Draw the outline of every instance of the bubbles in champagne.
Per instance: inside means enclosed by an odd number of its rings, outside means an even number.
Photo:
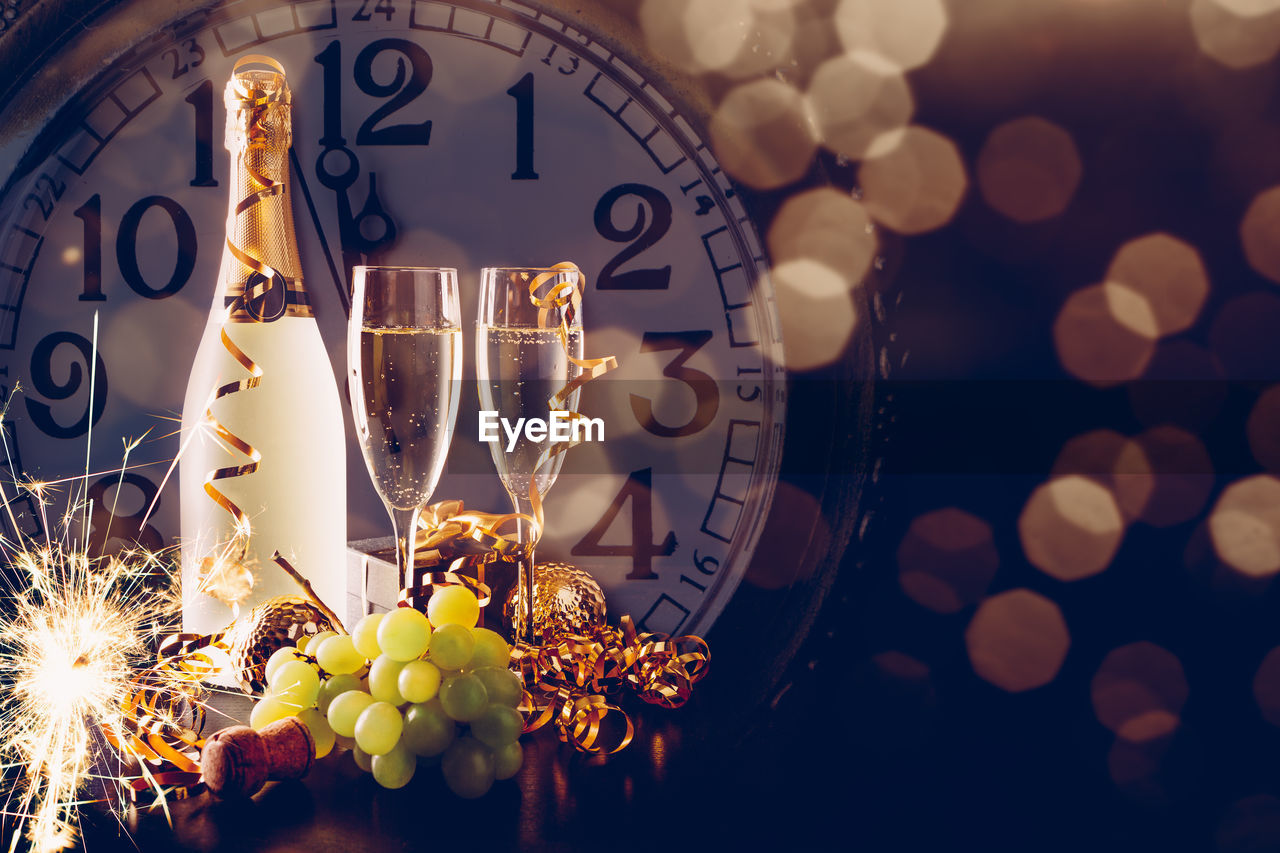
[[[522,328],[481,325],[477,327],[477,367],[481,409],[495,412],[514,430],[523,418],[549,420],[551,397],[582,372],[569,360],[558,329]],[[522,496],[528,495],[531,480],[535,474],[539,493],[544,495],[554,482],[563,464],[563,455],[556,455],[539,469],[537,463],[550,441],[536,442],[528,439],[522,428],[512,449],[507,451],[511,440],[501,424],[498,429],[498,440],[489,444],[497,472],[510,492]],[[578,359],[583,358],[583,333],[579,328],[569,330],[567,353]],[[568,409],[576,409],[580,392],[575,391],[565,403]]]
[[[408,510],[423,503],[433,492],[443,468],[456,415],[461,365],[461,330],[456,328],[379,327],[360,330],[358,365],[353,365],[357,387],[352,389],[357,428],[367,464],[379,494],[393,507]]]

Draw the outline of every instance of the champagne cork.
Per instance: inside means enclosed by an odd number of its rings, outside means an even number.
[[[235,726],[217,732],[208,739],[202,752],[201,762],[205,783],[214,794],[225,799],[253,796],[267,780],[297,779],[307,774],[314,760],[315,745],[308,727],[294,716],[266,725],[260,732],[246,726]]]

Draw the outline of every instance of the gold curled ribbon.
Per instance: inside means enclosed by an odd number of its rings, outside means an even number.
[[[247,188],[248,194],[237,202],[227,224],[225,244],[229,254],[251,272],[245,288],[225,308],[220,335],[221,344],[234,360],[250,374],[247,378],[222,384],[214,392],[205,410],[205,419],[220,440],[249,459],[247,463],[216,468],[207,474],[203,484],[204,491],[214,503],[231,515],[235,523],[233,536],[219,556],[205,559],[202,566],[202,587],[217,592],[218,573],[243,560],[247,550],[250,521],[245,511],[214,485],[218,481],[241,477],[257,472],[262,459],[262,453],[221,423],[213,413],[213,404],[222,398],[259,387],[264,370],[234,342],[227,331],[233,314],[242,309],[262,321],[250,308],[254,300],[261,299],[275,286],[284,286],[284,277],[270,265],[236,245],[234,221],[260,203],[283,192],[283,185],[257,169],[251,157],[244,156],[244,166],[259,189]],[[232,70],[231,87],[249,114],[246,152],[266,148],[265,135],[261,128],[261,121],[268,107],[284,98],[286,91],[283,86],[270,91],[251,85],[249,77],[238,73],[245,64],[265,64],[284,76],[284,68],[276,60],[260,55],[248,55],[237,61]]]
[[[474,592],[483,608],[492,598],[492,589],[485,583],[484,568],[486,563],[520,553],[529,547],[500,531],[512,522],[527,517],[516,513],[499,514],[465,510],[462,500],[447,500],[435,503],[420,511],[415,536],[415,562],[406,586],[399,594],[398,605],[425,611],[427,600],[436,588],[447,585],[462,585]],[[461,573],[467,567],[477,572],[474,578]],[[449,571],[434,570],[440,565],[449,565]],[[426,566],[416,565],[420,559]]]
[[[582,293],[586,280],[580,269],[573,262],[561,262],[532,277],[529,283],[529,298],[538,309],[538,329],[551,328],[553,315],[560,317],[556,330],[568,361],[581,369],[581,373],[547,399],[550,412],[564,412],[569,422],[574,423],[586,420],[584,415],[568,407],[568,399],[586,384],[618,366],[616,357],[611,355],[599,358],[576,358],[570,350],[570,329],[581,310]],[[573,428],[570,440],[550,444],[539,457],[534,467],[535,475],[530,478],[530,498],[533,528],[530,538],[534,544],[540,539],[544,524],[542,502],[537,486],[536,472],[552,459],[582,442],[579,431]]]
[[[150,805],[154,806],[168,799],[183,799],[203,791],[199,758],[204,741],[201,735],[205,721],[201,680],[218,668],[204,649],[220,643],[221,635],[172,634],[161,641],[156,664],[133,677],[121,705],[118,723],[102,725],[104,735],[117,754],[138,762],[138,772],[133,775],[122,775],[119,780],[135,806],[149,805],[142,799],[149,793],[153,795]]]
[[[526,719],[525,733],[553,722],[562,742],[570,743],[581,752],[611,754],[622,750],[633,740],[635,728],[628,714],[608,700],[628,684],[642,701],[666,708],[677,708],[688,702],[694,685],[708,674],[710,661],[709,645],[693,634],[674,638],[662,633],[637,633],[630,615],[622,617],[620,627],[599,626],[585,633],[544,637],[540,646],[519,642],[512,649],[511,663],[521,677],[526,691],[519,708]],[[604,722],[610,714],[621,715],[620,727],[611,728],[611,738],[606,742]]]

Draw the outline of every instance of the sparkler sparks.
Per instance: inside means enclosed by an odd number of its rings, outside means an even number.
[[[201,670],[189,662],[157,661],[157,646],[179,623],[182,605],[174,581],[176,574],[167,553],[129,547],[113,555],[96,555],[90,551],[90,501],[70,499],[54,533],[44,515],[55,491],[49,483],[31,482],[22,487],[38,507],[45,536],[42,544],[22,535],[8,485],[0,482],[0,500],[12,537],[0,533],[0,557],[5,565],[0,588],[0,765],[6,788],[0,820],[18,825],[8,849],[12,853],[24,838],[40,853],[70,847],[77,835],[77,811],[83,791],[94,780],[105,782],[123,804],[125,787],[138,779],[155,790],[160,805],[165,806],[164,770],[194,771],[193,749],[200,741],[186,722],[197,723],[203,711],[194,704]],[[121,477],[138,442],[125,442]],[[0,425],[0,440],[8,457],[7,431]],[[90,477],[87,459],[84,478],[76,478],[83,487]],[[82,522],[80,541],[73,534],[77,520]],[[0,423],[7,419],[8,403],[0,411]]]
[[[126,744],[118,750],[106,748],[101,734],[126,731],[125,709],[140,673],[164,677],[155,667],[154,642],[180,611],[174,596],[167,591],[169,572],[158,555],[147,552],[128,553],[122,558],[90,558],[85,552],[52,546],[35,549],[0,542],[22,577],[9,593],[11,613],[0,622],[0,667],[4,688],[0,696],[0,750],[7,770],[17,770],[15,785],[3,812],[26,825],[26,835],[35,851],[57,850],[69,845],[75,836],[75,811],[81,788],[113,758],[120,769],[141,757]],[[9,850],[15,850],[20,837],[16,833]]]

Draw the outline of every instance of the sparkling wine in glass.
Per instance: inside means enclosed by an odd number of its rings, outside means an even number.
[[[546,294],[563,282],[577,286],[577,270],[534,268],[485,268],[482,272],[482,283],[476,329],[476,359],[481,410],[496,412],[498,417],[513,427],[523,419],[551,420],[551,398],[582,372],[569,357],[583,359],[583,338],[580,305],[575,302],[560,308],[540,309],[531,296],[531,285],[540,280],[539,295]],[[542,498],[554,483],[563,464],[564,454],[547,455],[552,440],[532,441],[522,429],[512,448],[504,427],[499,429],[499,440],[489,444],[494,464],[517,512],[532,515],[532,489]],[[520,542],[531,545],[519,562],[518,579],[524,602],[525,639],[533,641],[532,596],[534,558],[529,525],[522,522],[519,529]],[[561,407],[576,410],[579,393],[576,389],[564,402]],[[565,341],[561,337],[562,320],[568,326]]]
[[[456,270],[447,268],[402,268],[357,266],[354,270],[354,292],[347,339],[350,391],[355,427],[370,476],[391,517],[401,590],[413,565],[413,544],[418,513],[428,503],[442,472],[455,424],[461,380],[462,346]]]

